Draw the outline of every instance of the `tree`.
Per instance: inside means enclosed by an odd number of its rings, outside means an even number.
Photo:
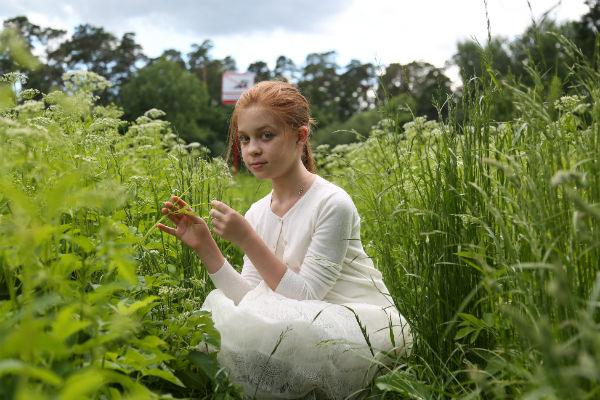
[[[110,75],[111,65],[113,63],[114,51],[118,45],[116,37],[110,33],[105,31],[102,27],[95,27],[88,24],[83,24],[77,26],[72,37],[68,40],[62,43],[59,47],[53,54],[56,59],[60,59],[69,70],[83,69],[94,72],[108,79]]]
[[[196,44],[192,44],[192,52],[188,53],[189,70],[193,72],[201,79],[204,84],[207,84],[208,76],[208,66],[210,62],[209,52],[214,46],[211,40],[206,40],[200,45]]]
[[[528,71],[528,67],[538,71],[541,76],[543,83],[549,85],[556,75],[564,83],[569,73],[570,62],[557,37],[561,35],[573,41],[575,37],[575,28],[573,23],[558,25],[553,21],[544,19],[541,23],[529,26],[524,33],[515,39],[510,45],[511,56],[513,60],[513,73],[518,81],[528,86],[535,85],[534,80]]]
[[[511,50],[507,39],[503,38],[493,38],[491,42],[484,47],[472,40],[468,40],[457,43],[457,52],[453,55],[452,60],[460,69],[463,81],[463,85],[470,79],[474,77],[483,77],[486,66],[491,67],[493,71],[500,72],[501,76],[510,73],[513,69],[513,63],[511,59]]]
[[[197,141],[213,149],[218,148],[223,139],[217,138],[213,132],[201,123],[202,116],[209,112],[208,97],[205,85],[193,74],[183,68],[175,61],[164,58],[159,58],[136,72],[128,83],[121,88],[121,104],[124,108],[126,119],[135,119],[149,109],[158,108],[166,112],[166,120],[172,123],[175,131],[186,141]]]
[[[163,59],[168,60],[174,62],[184,69],[188,69],[185,61],[180,51],[173,49],[167,49],[163,51],[163,52],[159,57],[155,59],[150,61],[151,63]]]
[[[374,66],[371,63],[363,64],[358,60],[353,59],[345,68],[345,72],[340,77],[340,104],[338,117],[341,121],[345,121],[353,115],[371,108],[374,104],[374,94],[373,89],[376,84],[376,76]]]
[[[384,74],[380,78],[380,85],[378,89],[378,95],[380,99],[391,98],[404,94],[409,94],[415,101],[415,114],[420,115],[424,115],[433,120],[438,119],[438,112],[435,106],[435,100],[438,99],[444,101],[447,95],[451,94],[451,81],[444,73],[442,69],[438,68],[433,65],[426,62],[418,61],[414,61],[405,65],[394,63],[390,64],[386,69]]]
[[[413,117],[406,109],[400,110],[400,106],[404,106],[413,109],[415,108],[414,99],[408,94],[402,94],[390,99],[387,104],[356,113],[346,120],[336,123],[331,124],[323,128],[318,129],[310,142],[316,146],[323,144],[327,144],[332,148],[338,145],[352,143],[370,135],[372,128],[378,124],[378,122],[385,118],[392,118],[401,126],[405,123],[411,121]]]
[[[295,82],[297,79],[298,69],[293,60],[282,55],[277,58],[275,67],[273,71],[273,75],[274,79],[286,82]]]
[[[114,51],[114,60],[115,64],[112,67],[110,79],[111,77],[114,84],[120,87],[129,81],[129,80],[136,69],[136,64],[147,59],[144,53],[141,45],[135,42],[135,33],[128,32],[124,33],[117,47]]]
[[[222,73],[226,71],[236,71],[236,62],[232,57],[228,56],[221,60],[210,58],[210,51],[213,47],[213,43],[209,40],[205,40],[201,45],[195,44],[192,45],[193,52],[188,53],[189,70],[194,74],[206,85],[210,99],[211,105],[218,106],[221,102]]]
[[[109,89],[100,95],[102,103],[106,104],[118,97],[119,86],[128,81],[135,68],[137,62],[146,59],[139,44],[135,43],[134,33],[127,33],[119,40],[112,34],[106,31],[101,27],[95,27],[88,24],[83,24],[76,27],[73,36],[64,42],[48,56],[65,70],[73,70],[82,69],[94,72],[106,78],[114,85],[113,90]]]
[[[196,44],[192,45],[192,50],[188,55],[189,71],[202,81],[207,91],[209,108],[198,118],[198,122],[203,128],[215,133],[214,144],[210,146],[214,154],[219,155],[223,154],[225,148],[224,144],[227,133],[228,122],[231,111],[231,106],[221,104],[222,78],[223,71],[236,71],[236,65],[235,61],[232,57],[228,56],[222,60],[214,59],[210,56],[210,52],[213,47],[213,43],[209,40],[205,40],[201,45]]]
[[[336,62],[336,53],[332,51],[321,53],[312,53],[307,56],[305,65],[303,71],[302,80],[298,83],[298,87],[311,103],[313,110],[313,114],[321,126],[325,126],[331,123],[339,121],[340,109],[340,78],[338,74],[339,65]]]
[[[263,61],[258,61],[249,65],[248,72],[253,72],[255,75],[255,82],[267,81],[271,79],[271,72],[269,69],[267,64]]]
[[[15,60],[7,53],[0,56],[0,71],[6,72],[11,71],[25,73],[28,77],[28,86],[32,87],[47,93],[54,87],[58,87],[62,82],[61,77],[64,72],[62,65],[57,64],[50,56],[52,43],[59,40],[67,31],[48,28],[44,28],[32,23],[24,16],[19,16],[14,18],[5,20],[3,24],[4,28],[14,30],[25,42],[28,52],[33,52],[36,47],[41,46],[43,49],[41,58],[42,62],[33,70],[14,63]]]
[[[582,20],[575,23],[575,38],[576,42],[583,52],[590,60],[594,57],[595,45],[600,29],[600,0],[586,0],[586,4],[589,8],[588,12],[582,16]]]

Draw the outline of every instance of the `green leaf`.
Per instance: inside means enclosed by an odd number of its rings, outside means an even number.
[[[166,370],[160,369],[146,369],[142,371],[143,376],[154,376],[159,377],[168,381],[176,385],[183,387],[185,387],[185,385],[171,372]]]
[[[214,358],[207,354],[199,351],[193,351],[188,354],[187,358],[195,365],[201,369],[208,378],[212,379],[216,376],[219,370],[219,366],[217,362]]]
[[[9,374],[28,375],[45,383],[55,386],[62,384],[62,378],[50,370],[45,369],[27,364],[20,360],[11,359],[0,360],[0,376]]]
[[[463,318],[464,320],[469,322],[472,325],[479,328],[485,327],[485,323],[481,320],[470,314],[464,313],[459,313],[459,316]]]
[[[176,371],[178,377],[179,377],[186,387],[190,389],[205,390],[208,385],[210,385],[210,380],[203,374],[199,374],[192,371],[183,370]]]
[[[462,327],[457,333],[454,338],[454,340],[458,340],[468,335],[474,331],[475,331],[475,329],[471,327]]]
[[[160,347],[166,346],[166,342],[160,338],[156,336],[152,335],[147,335],[143,339],[134,341],[135,345],[140,348],[147,351],[152,351]]]
[[[63,308],[57,315],[52,325],[53,334],[58,340],[62,342],[70,336],[80,330],[84,329],[90,325],[90,321],[82,321],[74,317],[78,314],[75,313],[76,307],[74,306],[69,306]]]
[[[483,320],[488,327],[493,327],[494,325],[494,314],[488,312],[483,314]]]
[[[140,310],[144,310],[143,314],[147,313],[149,310],[160,303],[152,303],[160,298],[156,296],[149,296],[141,300],[133,303],[129,305],[124,304],[124,302],[120,302],[117,307],[118,310],[121,314],[129,316]]]
[[[81,259],[78,255],[71,253],[67,253],[65,254],[61,254],[56,261],[51,264],[52,269],[57,275],[61,276],[72,273],[72,272],[81,268],[83,264],[82,265]]]
[[[399,393],[411,399],[422,400],[433,399],[432,395],[428,387],[422,382],[411,376],[398,371],[393,371],[385,375],[379,377],[375,380],[375,384],[378,389],[383,391]]]
[[[0,110],[14,107],[15,104],[14,99],[14,94],[10,85],[6,84],[0,84]]]
[[[60,394],[60,399],[81,399],[86,398],[88,394],[94,393],[105,381],[105,377],[102,370],[93,368],[95,369],[87,369],[72,375],[68,378]]]
[[[94,245],[90,239],[84,236],[75,236],[68,239],[70,240],[70,241],[80,247],[85,253],[89,253],[93,250],[95,246]]]
[[[118,363],[122,365],[128,366],[140,371],[147,367],[151,364],[155,362],[153,359],[149,359],[135,350],[130,348],[128,348],[126,352],[123,356],[119,358]]]

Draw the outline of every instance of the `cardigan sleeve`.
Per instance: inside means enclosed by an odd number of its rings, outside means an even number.
[[[239,302],[252,288],[249,282],[233,268],[226,259],[221,268],[214,273],[209,275],[213,282],[216,288],[220,289],[226,296],[233,300],[235,304],[238,304]]]
[[[297,299],[323,299],[327,293],[334,285],[341,274],[341,269],[349,247],[349,240],[356,240],[360,238],[351,238],[354,224],[358,219],[358,214],[350,197],[344,192],[337,192],[324,201],[320,206],[316,218],[315,227],[304,259],[298,274],[288,268],[275,291],[285,296]]]

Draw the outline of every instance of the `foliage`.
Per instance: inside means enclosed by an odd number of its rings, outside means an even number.
[[[4,27],[14,30],[25,40],[27,50],[31,51],[41,46],[43,63],[35,72],[28,68],[10,67],[11,57],[0,59],[0,71],[10,71],[27,73],[30,83],[34,88],[46,92],[60,87],[62,74],[68,71],[77,69],[94,72],[109,79],[112,83],[113,89],[99,92],[101,102],[105,104],[116,99],[117,89],[126,82],[134,71],[138,62],[145,59],[140,45],[135,42],[135,34],[126,32],[120,40],[102,28],[85,24],[77,26],[71,38],[63,39],[66,31],[49,28],[43,28],[30,22],[26,17],[20,16],[4,21]]]
[[[63,69],[53,63],[48,56],[49,48],[50,43],[63,36],[66,32],[61,30],[57,30],[50,28],[43,28],[28,21],[26,17],[21,17],[23,16],[5,20],[3,23],[4,29],[3,36],[13,32],[23,40],[22,44],[13,43],[5,48],[12,49],[12,53],[2,51],[0,57],[0,73],[12,72],[27,73],[29,83],[35,88],[39,90],[48,91],[54,82],[60,81]],[[42,63],[30,54],[35,46],[40,44],[46,47],[45,58],[49,61]],[[19,61],[24,53],[30,61],[25,62]]]
[[[263,81],[267,81],[271,80],[271,73],[269,69],[267,64],[263,61],[258,61],[253,63],[248,66],[248,72],[251,72],[255,74],[255,83]]]
[[[331,124],[323,128],[317,126],[315,134],[311,141],[314,146],[327,145],[332,148],[341,144],[347,144],[363,140],[369,137],[372,130],[376,125],[390,113],[397,113],[397,119],[399,123],[403,123],[408,122],[413,119],[413,111],[416,107],[415,101],[410,95],[405,93],[389,99],[383,105],[355,114],[346,121]]]
[[[213,354],[200,351],[208,345],[218,349],[219,337],[208,314],[199,308],[212,284],[191,251],[155,229],[162,202],[172,194],[182,194],[200,212],[206,215],[209,199],[222,196],[231,178],[223,161],[207,161],[205,149],[196,143],[186,145],[177,140],[168,123],[159,119],[164,113],[156,109],[148,111],[131,126],[119,119],[120,110],[96,105],[94,92],[108,84],[92,74],[65,75],[72,81],[71,93],[53,92],[44,95],[41,101],[22,99],[16,106],[4,109],[0,118],[0,231],[0,309],[0,398],[99,398],[240,397],[240,390],[228,383],[225,371],[219,371]],[[236,249],[222,248],[231,259],[240,261],[241,256]]]
[[[19,34],[17,30],[11,27],[1,31],[0,34],[0,69],[7,72],[12,71],[16,72],[20,70],[33,70],[39,66],[39,61],[31,55],[30,49],[26,41]]]
[[[543,87],[538,73],[531,69],[531,79],[542,86],[533,88],[496,80],[501,90],[511,93],[518,117],[502,123],[493,122],[490,104],[498,87],[492,80],[472,80],[463,93],[464,119],[457,120],[457,110],[451,107],[443,124],[420,117],[402,125],[393,119],[383,120],[365,142],[335,147],[321,168],[352,193],[362,218],[365,246],[378,265],[401,313],[406,316],[417,338],[411,358],[375,381],[375,387],[411,398],[524,398],[529,399],[596,398],[600,393],[600,369],[595,362],[600,356],[598,343],[600,276],[598,261],[600,254],[600,104],[599,73],[566,38],[559,38],[571,57],[571,83],[577,92],[556,99]]]
[[[379,99],[393,98],[403,94],[409,95],[414,99],[415,103],[413,111],[415,115],[423,115],[430,119],[435,120],[439,117],[435,106],[436,102],[444,102],[446,98],[451,92],[450,88],[451,84],[450,79],[445,75],[441,69],[425,62],[415,61],[405,65],[393,63],[386,67],[385,72],[380,78],[380,84],[378,90],[378,95]]]
[[[307,98],[313,109],[313,116],[320,124],[325,125],[338,121],[340,95],[340,78],[337,72],[339,67],[336,61],[336,55],[334,51],[329,51],[322,53],[311,53],[306,58],[306,64],[303,70],[302,80],[298,83],[298,87]]]
[[[196,141],[206,145],[211,144],[216,147],[219,142],[213,132],[205,128],[200,121],[203,115],[210,112],[206,88],[197,77],[173,61],[161,58],[138,70],[128,83],[121,88],[121,103],[126,111],[125,118],[131,119],[149,109],[155,107],[164,111],[167,119],[181,138],[188,142]]]
[[[584,2],[588,5],[589,9],[587,13],[583,15],[581,21],[575,22],[576,43],[578,44],[582,51],[589,59],[593,59],[595,54],[597,54],[597,36],[600,29],[600,1],[596,0],[587,0]]]

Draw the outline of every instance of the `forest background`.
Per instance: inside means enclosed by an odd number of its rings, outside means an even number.
[[[482,66],[480,45],[470,40],[458,42],[455,55],[446,64],[459,66],[463,82],[452,82],[443,69],[420,59],[406,64],[377,65],[353,60],[343,67],[337,64],[335,51],[308,54],[303,65],[297,65],[285,55],[279,56],[272,71],[265,61],[259,60],[249,65],[247,71],[255,73],[256,81],[275,79],[289,81],[297,85],[310,100],[318,127],[313,138],[313,144],[339,144],[353,142],[366,135],[374,124],[382,118],[381,106],[388,103],[403,107],[402,120],[409,121],[413,115],[435,120],[439,117],[434,99],[445,99],[453,91],[460,98],[462,85],[474,76],[480,76],[486,67],[530,86],[532,82],[526,70],[528,65],[536,65],[543,71],[545,79],[558,79],[556,83],[565,81],[567,70],[557,37],[546,33],[553,32],[566,36],[591,57],[594,50],[594,37],[598,24],[598,1],[586,1],[590,11],[579,20],[558,24],[544,16],[515,38],[490,37],[487,46],[494,53],[487,66]],[[119,38],[101,27],[85,24],[78,25],[69,38],[64,30],[38,26],[22,15],[3,21],[4,28],[12,28],[24,39],[28,49],[40,55],[37,69],[27,71],[15,62],[7,47],[0,49],[0,71],[26,72],[28,79],[26,86],[48,93],[62,87],[62,75],[69,70],[88,70],[105,77],[113,85],[98,93],[101,105],[114,104],[124,110],[124,119],[132,121],[150,108],[162,109],[178,135],[187,142],[197,142],[209,148],[215,156],[224,154],[226,132],[231,106],[221,104],[221,77],[223,72],[238,70],[234,57],[216,59],[211,56],[213,45],[210,39],[193,45],[187,54],[169,48],[156,58],[147,57],[131,31]],[[511,113],[510,98],[494,106],[496,120],[505,120]]]

